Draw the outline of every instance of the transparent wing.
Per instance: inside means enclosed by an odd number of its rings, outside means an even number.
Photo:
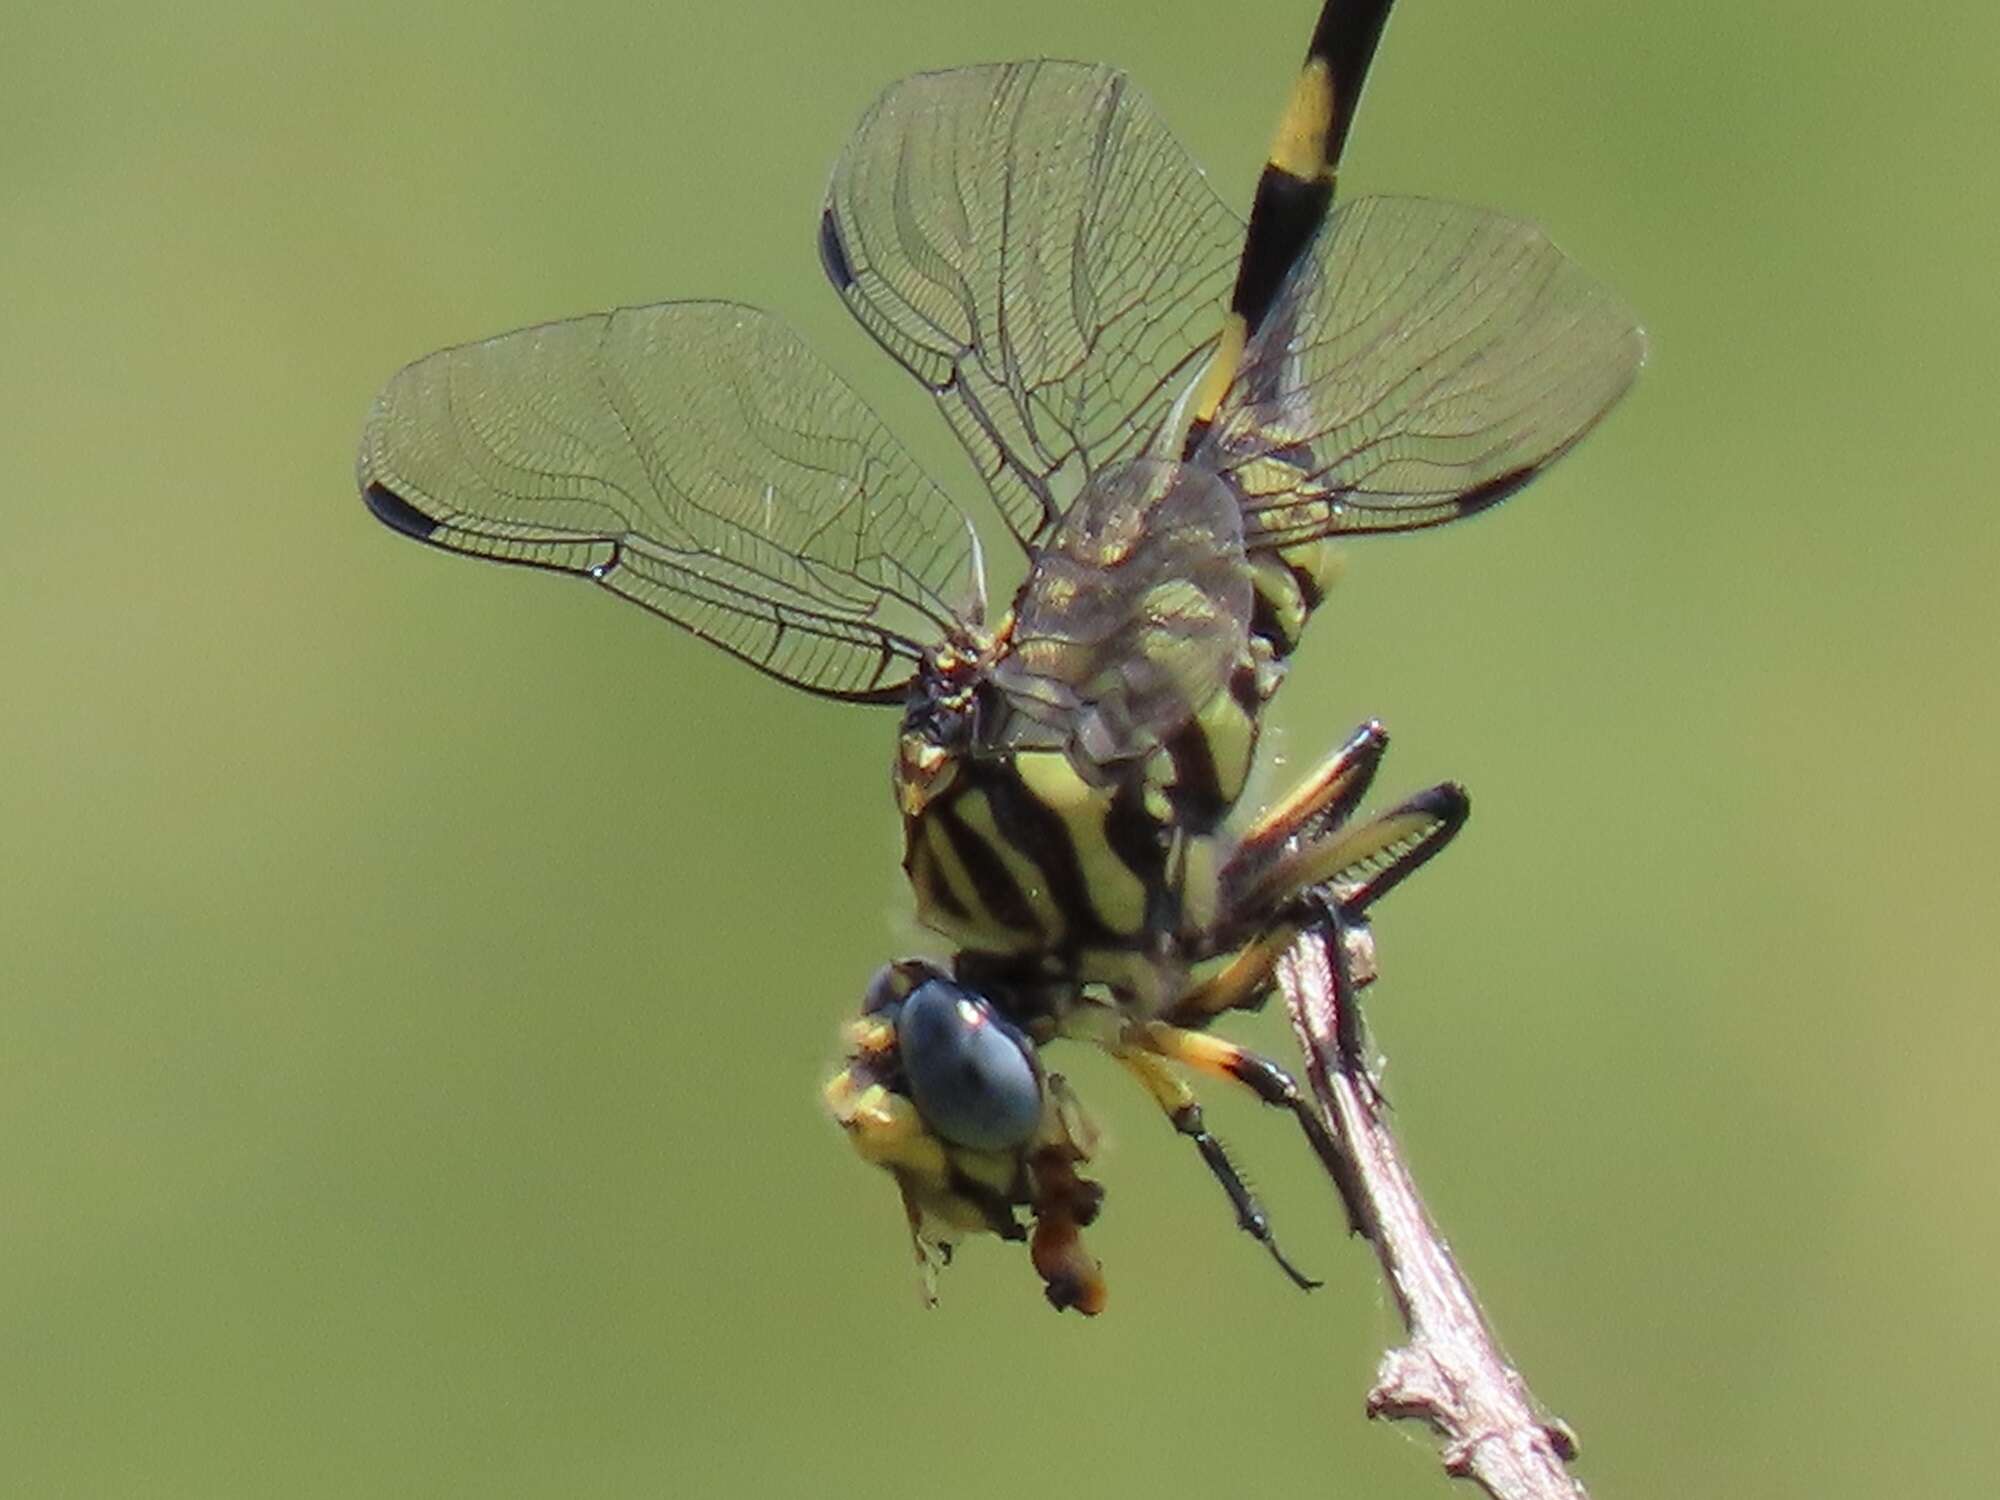
[[[1296,271],[1255,340],[1197,458],[1229,473],[1243,497],[1246,547],[1271,548],[1335,533],[1404,530],[1444,523],[1499,502],[1572,447],[1626,391],[1644,360],[1644,337],[1632,313],[1531,226],[1481,209],[1415,199],[1360,198],[1336,210],[1309,258]]]
[[[1213,344],[1244,231],[1143,97],[1115,69],[1071,63],[1033,62],[923,74],[890,87],[859,125],[835,167],[821,229],[822,261],[852,313],[882,345],[930,389],[991,490],[1012,532],[1028,547],[1054,524],[1089,472],[1140,452]]]
[[[1232,672],[1249,661],[1248,633],[1255,595],[1234,497],[1215,475],[1196,466],[1139,459],[1096,476],[1042,549],[1017,602],[1010,649],[993,668],[993,679],[1028,722],[1016,726],[1010,744],[1060,741],[1083,770],[1104,769],[1154,750],[1227,686]]]
[[[924,650],[954,629],[951,593],[968,587],[976,553],[970,525],[859,399],[786,328],[756,309],[722,303],[675,303],[628,309],[537,327],[433,354],[398,372],[376,400],[363,435],[357,471],[369,507],[392,528],[450,550],[582,575],[777,677],[818,694],[864,701],[899,702]]]

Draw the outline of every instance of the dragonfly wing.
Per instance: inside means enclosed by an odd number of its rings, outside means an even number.
[[[1247,354],[1198,457],[1228,474],[1243,497],[1245,542],[1251,550],[1280,547],[1336,533],[1408,530],[1455,520],[1503,500],[1579,441],[1629,387],[1644,359],[1644,336],[1631,311],[1554,246],[1537,227],[1481,209],[1416,199],[1362,198],[1336,209],[1313,252],[1295,271]]]
[[[1233,673],[1249,662],[1249,626],[1255,597],[1235,498],[1214,474],[1196,467],[1141,458],[1105,471],[1092,481],[1042,548],[1017,602],[1010,646],[992,674],[1022,719],[1013,743],[1032,742],[1036,729],[1054,734],[1084,770],[1102,772],[1152,752],[1229,684]]]
[[[378,396],[364,430],[357,475],[371,510],[393,528],[445,549],[585,576],[778,678],[822,695],[862,701],[900,702],[924,650],[955,627],[948,599],[965,586],[975,550],[969,523],[862,402],[786,328],[759,310],[723,303],[664,303],[549,324],[438,352],[401,370]]]
[[[891,86],[863,119],[835,166],[821,228],[822,262],[852,313],[935,397],[1025,548],[1051,529],[1090,472],[1144,450],[1174,401],[1204,365],[1231,282],[1244,230],[1145,99],[1118,70],[1074,63],[1034,62],[927,73]]]

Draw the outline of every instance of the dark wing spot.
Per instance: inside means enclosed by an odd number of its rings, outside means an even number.
[[[853,285],[856,279],[841,239],[833,206],[829,203],[823,211],[818,233],[818,247],[823,268],[836,289],[844,292]]]
[[[395,531],[421,541],[428,541],[441,523],[438,519],[425,514],[402,497],[377,481],[367,484],[362,493],[362,498],[375,517]]]
[[[1458,497],[1456,516],[1470,516],[1499,503],[1514,494],[1536,476],[1543,464],[1533,464],[1516,468],[1484,482],[1466,491]]]

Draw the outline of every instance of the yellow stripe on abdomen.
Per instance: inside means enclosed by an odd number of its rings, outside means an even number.
[[[1199,447],[1237,374],[1248,340],[1257,334],[1288,275],[1309,246],[1331,208],[1339,162],[1364,79],[1393,0],[1326,0],[1274,135],[1256,191],[1226,320],[1218,345],[1173,433],[1186,457]]]

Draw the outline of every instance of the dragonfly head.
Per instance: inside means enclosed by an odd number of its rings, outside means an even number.
[[[824,1090],[828,1106],[862,1157],[892,1173],[902,1197],[928,1300],[934,1300],[933,1277],[961,1236],[982,1233],[1028,1242],[1051,1303],[1093,1314],[1103,1306],[1104,1286],[1097,1263],[1082,1246],[1079,1230],[1094,1218],[1103,1192],[1075,1171],[1088,1157],[1093,1134],[1060,1076],[1044,1072],[1035,1040],[1011,1023],[990,999],[921,959],[888,964],[869,985],[860,1016],[846,1028],[845,1063]],[[1020,1220],[1025,1208],[1033,1231]]]

